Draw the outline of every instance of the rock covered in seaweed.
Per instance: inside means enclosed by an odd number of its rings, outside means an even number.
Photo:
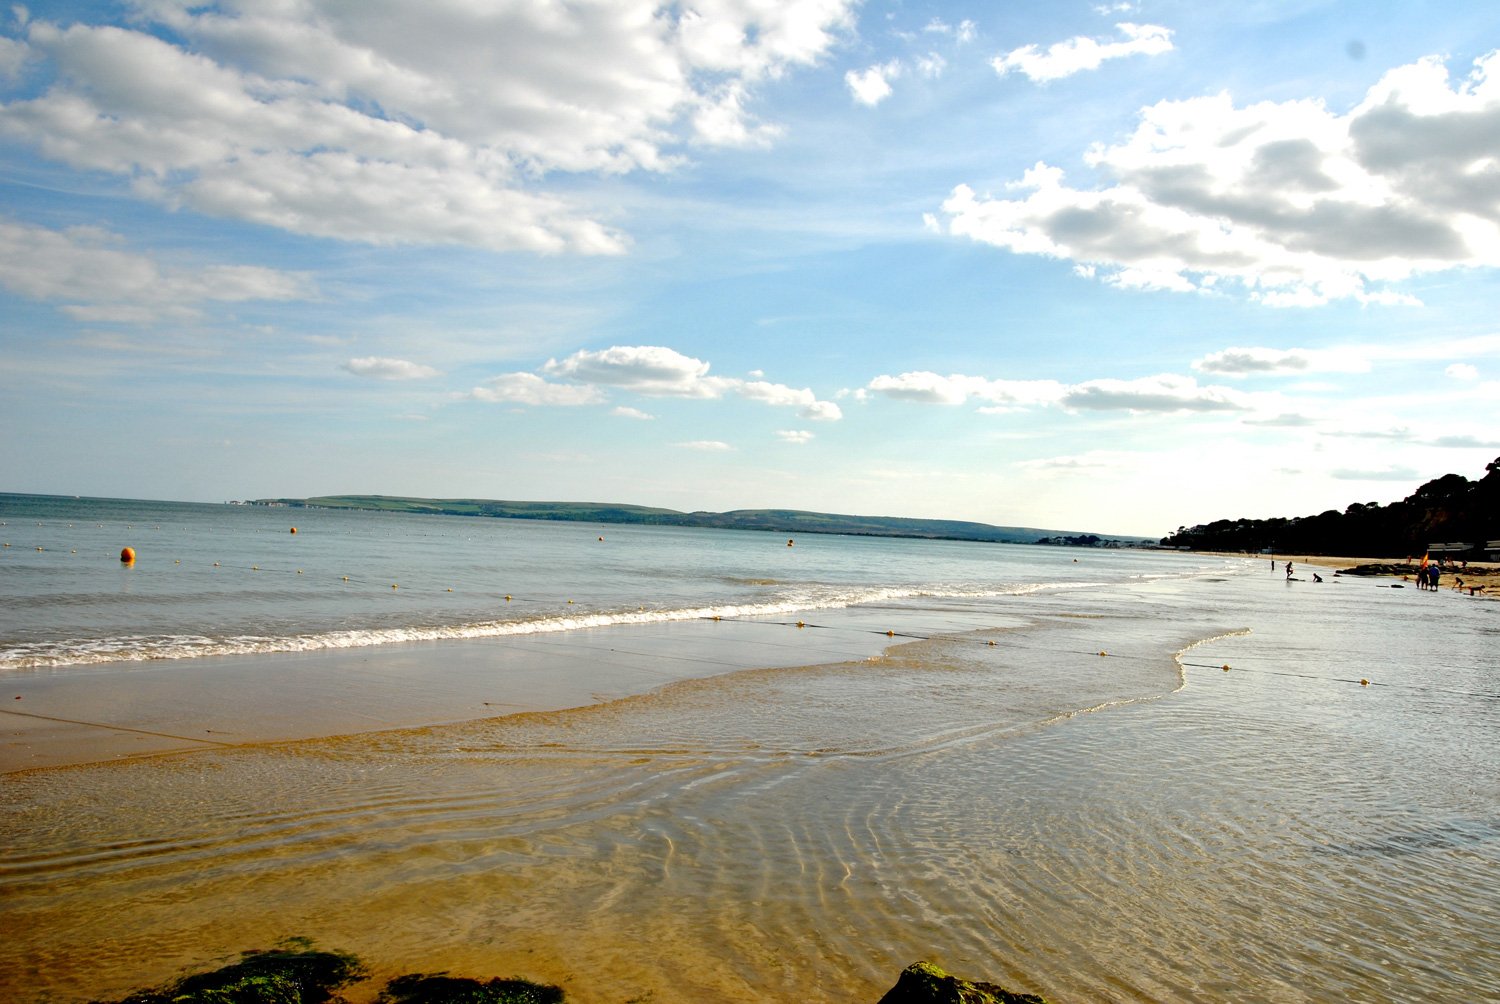
[[[307,940],[295,939],[278,950],[244,952],[241,961],[210,972],[194,974],[160,989],[138,991],[114,1004],[340,1004],[344,1000],[333,992],[366,977],[365,967],[351,954],[313,950]],[[565,995],[559,987],[534,983],[519,978],[482,981],[439,974],[412,974],[391,980],[378,999],[379,1004],[562,1004]]]
[[[1046,1004],[1045,998],[1035,995],[1014,992],[994,984],[968,981],[951,975],[933,964],[919,962],[905,968],[894,987],[881,998],[878,1004]]]
[[[295,940],[280,949],[244,952],[240,961],[210,972],[193,974],[161,989],[136,991],[117,1004],[322,1004],[335,1000],[333,992],[364,977],[364,967],[354,956],[343,953],[313,950],[306,941]]]
[[[497,978],[484,982],[475,979],[454,977],[443,974],[427,975],[413,974],[392,979],[378,1000],[378,1004],[562,1004],[565,995],[559,987],[538,984],[519,978],[504,980]]]

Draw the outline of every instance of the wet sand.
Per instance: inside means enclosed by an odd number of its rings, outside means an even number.
[[[581,707],[644,693],[668,683],[747,669],[770,669],[857,660],[877,656],[895,640],[884,633],[897,619],[879,607],[808,614],[805,628],[784,620],[697,621],[619,626],[546,634],[403,644],[330,651],[124,663],[37,672],[5,679],[0,695],[0,773],[206,749],[332,737]],[[942,623],[930,614],[917,626],[905,614],[901,632],[973,628],[969,623]]]

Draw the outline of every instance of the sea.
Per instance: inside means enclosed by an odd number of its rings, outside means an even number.
[[[498,665],[545,640],[545,673],[587,696],[572,705],[119,759],[0,774],[0,997],[48,1003],[112,999],[295,937],[362,957],[372,980],[344,992],[353,1004],[373,1000],[384,978],[416,971],[558,983],[572,1002],[876,1001],[915,960],[1057,1001],[1500,1001],[1500,603],[1300,565],[1291,581],[1269,556],[1238,556],[0,494],[0,686],[126,687],[143,672],[222,666],[240,678],[266,674],[289,709],[299,702],[293,669],[315,654],[347,652],[383,671],[381,700],[413,709],[451,666]],[[0,727],[32,705],[1,691]]]

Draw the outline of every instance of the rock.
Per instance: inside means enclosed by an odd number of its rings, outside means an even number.
[[[933,964],[920,962],[905,968],[896,985],[880,999],[879,1004],[1046,1004],[1045,998],[1036,995],[1013,992],[994,984],[964,980],[953,976]]]
[[[560,987],[538,984],[517,978],[507,980],[495,979],[484,982],[475,979],[452,977],[445,974],[429,975],[413,974],[391,980],[378,1000],[378,1004],[561,1004],[565,998]]]

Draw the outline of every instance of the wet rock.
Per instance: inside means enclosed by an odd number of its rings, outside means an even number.
[[[364,977],[364,969],[357,959],[347,954],[312,950],[303,943],[293,943],[277,950],[245,952],[241,961],[210,972],[194,974],[161,989],[137,991],[116,1004],[322,1004],[334,1000],[334,991]]]
[[[452,977],[445,974],[427,975],[414,974],[393,979],[378,999],[378,1004],[562,1004],[565,995],[559,987],[539,984],[517,978],[503,980],[496,978],[484,983],[475,979]]]
[[[968,981],[951,975],[931,963],[919,962],[904,969],[895,986],[882,997],[877,1004],[1046,1004],[1045,998],[1036,995],[1017,993],[994,984]]]

